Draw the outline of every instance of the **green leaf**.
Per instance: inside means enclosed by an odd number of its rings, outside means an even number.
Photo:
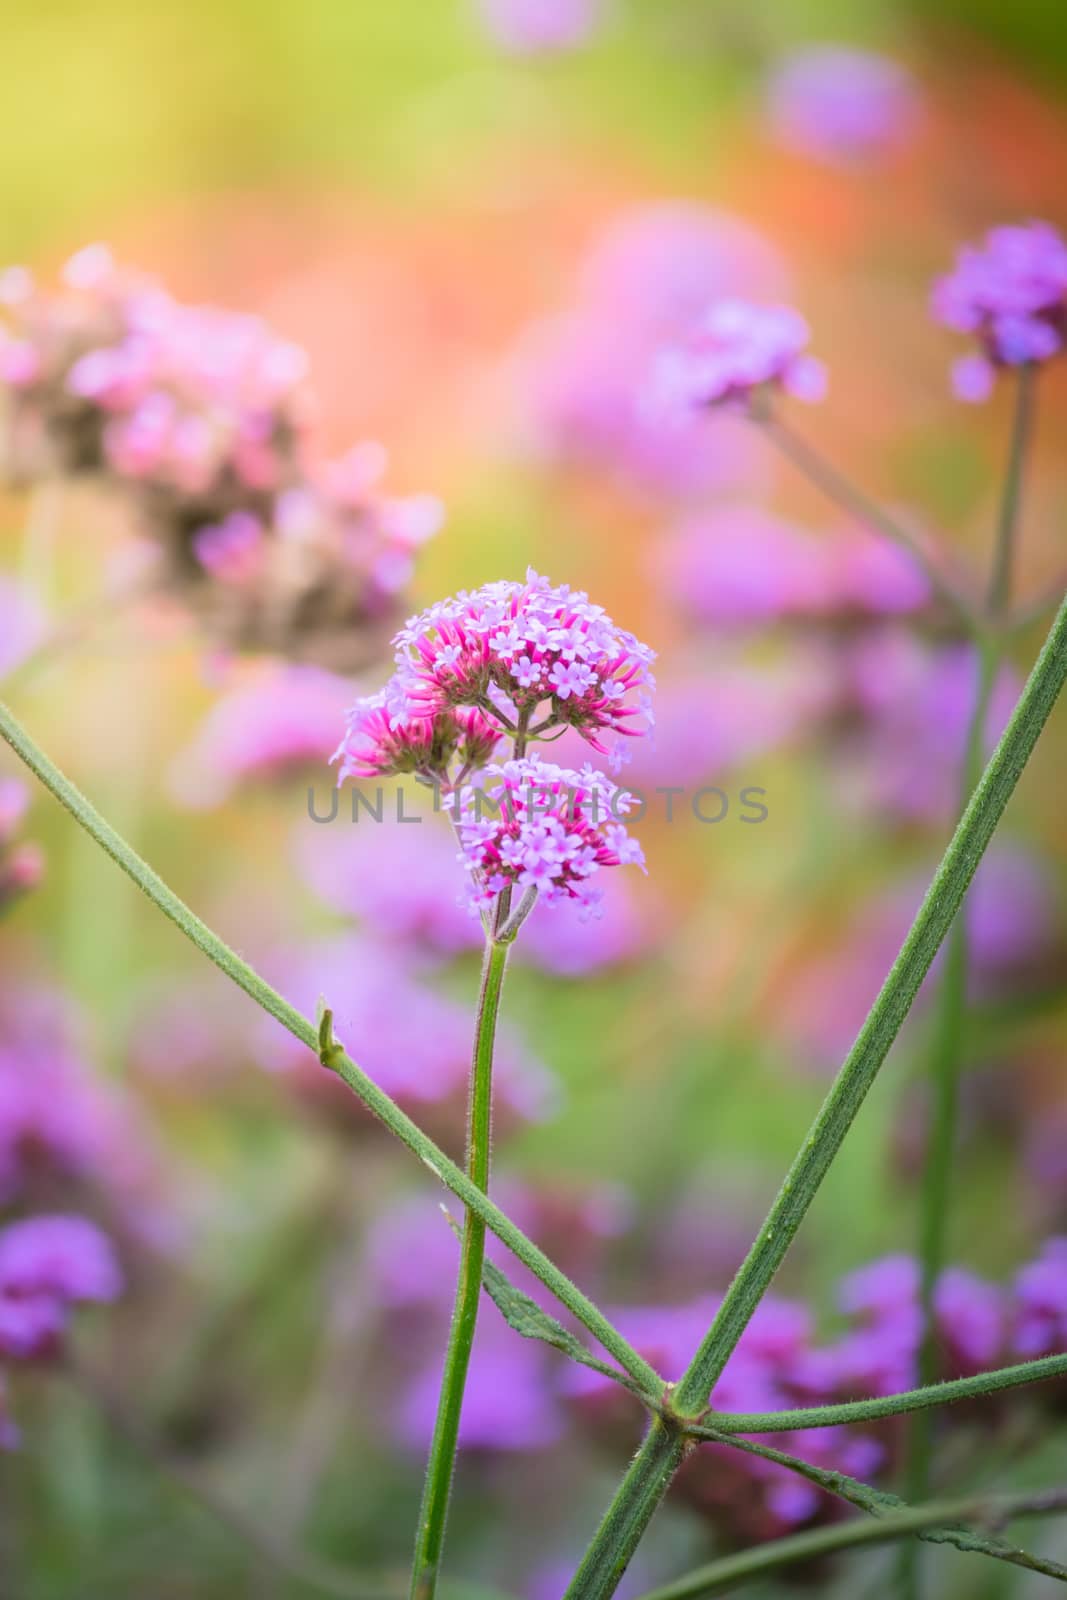
[[[821,1468],[769,1445],[752,1440],[743,1440],[712,1428],[693,1428],[693,1436],[727,1445],[774,1462],[795,1472],[832,1494],[843,1499],[877,1519],[912,1512],[913,1507],[894,1493],[878,1489],[839,1471]],[[970,1528],[947,1525],[917,1530],[917,1537],[928,1542],[951,1545],[964,1552],[981,1554],[1067,1582],[1067,1568],[1057,1562],[1034,1555],[999,1538],[974,1532]],[[980,1510],[974,1520],[981,1520]]]

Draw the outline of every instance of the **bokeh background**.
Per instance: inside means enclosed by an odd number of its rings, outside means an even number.
[[[1067,45],[1054,6],[609,1],[557,47],[538,49],[465,0],[17,4],[7,12],[0,120],[0,257],[51,281],[70,252],[99,239],[182,297],[256,312],[310,353],[320,451],[380,439],[396,489],[440,495],[448,519],[417,561],[411,605],[533,566],[588,592],[659,651],[661,737],[635,764],[634,782],[720,787],[730,808],[714,827],[654,804],[641,831],[650,874],[619,886],[593,928],[535,922],[506,989],[509,1069],[494,1152],[499,1186],[521,1222],[608,1306],[670,1308],[641,1335],[684,1357],[686,1309],[726,1283],[881,979],[952,825],[972,663],[912,573],[880,568],[867,543],[741,422],[664,438],[637,401],[654,348],[723,291],[799,305],[832,376],[827,400],[796,418],[808,436],[979,584],[988,562],[1011,416],[1007,394],[964,407],[947,381],[962,342],[930,319],[928,290],[961,245],[999,221],[1066,221]],[[455,1254],[430,1181],[173,932],[43,794],[19,826],[44,855],[44,880],[0,925],[0,1063],[14,1084],[37,1063],[72,1129],[52,1137],[11,1112],[5,1217],[67,1209],[96,1217],[116,1242],[126,1293],[78,1321],[76,1375],[61,1360],[10,1367],[6,1402],[22,1440],[0,1459],[0,1592],[28,1600],[324,1593],[303,1563],[389,1578],[408,1558]],[[462,1149],[462,1076],[478,968],[442,831],[309,821],[307,785],[329,806],[328,757],[356,683],[317,682],[307,747],[276,732],[291,682],[280,662],[213,651],[166,596],[110,609],[96,599],[123,560],[131,528],[113,494],[84,483],[0,499],[0,573],[47,609],[46,649],[19,668],[9,631],[7,699],[44,745],[189,902],[306,1008],[327,992],[351,1052],[457,1155]],[[996,1322],[976,1365],[1018,1353],[1019,1273],[1067,1223],[1063,720],[1034,755],[974,903],[974,967],[951,1232],[951,1258],[995,1288],[960,1323]],[[561,1360],[517,1343],[486,1306],[448,1551],[455,1595],[558,1596],[637,1434],[638,1415],[576,1390]],[[929,996],[918,1008],[820,1195],[779,1287],[811,1323],[752,1354],[756,1366],[835,1344],[850,1317],[890,1320],[910,1301],[905,1274],[870,1304],[840,1304],[849,1273],[915,1248],[932,1028]],[[871,146],[806,147],[773,117],[773,76],[796,51],[824,43],[878,51],[908,73],[906,102]],[[641,1554],[631,1593],[719,1549],[830,1514],[819,1502],[791,1506],[721,1462],[666,1510]],[[1067,1464],[1054,1395],[955,1419],[939,1450],[944,1484],[1053,1482]],[[1054,364],[1043,377],[1017,569],[1020,605],[1038,601],[1063,572],[1067,379]],[[937,1594],[1043,1596],[1052,1585],[937,1553]],[[825,1594],[879,1593],[889,1558],[875,1555],[815,1575]],[[1039,619],[1017,631],[999,691],[1001,720],[1043,634]],[[837,601],[813,613],[798,596],[814,549],[835,573]],[[762,789],[766,821],[744,823],[743,788]],[[1065,1534],[1048,1526],[1032,1541],[1065,1559]],[[879,1469],[891,1483],[900,1440],[884,1437]]]

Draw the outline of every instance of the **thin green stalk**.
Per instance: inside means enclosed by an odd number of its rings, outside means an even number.
[[[938,1383],[891,1395],[829,1405],[759,1413],[709,1413],[707,1424],[719,1433],[777,1433],[868,1422],[906,1413],[910,1413],[1037,1382],[1067,1377],[1067,1355],[1054,1355],[965,1378]]]
[[[773,1278],[904,1021],[956,913],[1067,677],[1067,603],[1065,599],[1004,733],[964,813],[895,962],[780,1189],[757,1238],[732,1283],[708,1333],[674,1393],[673,1407],[680,1419],[699,1420],[712,1389]],[[670,1453],[652,1427],[567,1594],[567,1600],[607,1600],[670,1481],[683,1452],[676,1439]]]
[[[320,1055],[324,1066],[336,1073],[380,1121],[430,1169],[440,1182],[458,1196],[572,1313],[614,1359],[650,1395],[662,1394],[664,1381],[599,1310],[533,1242],[469,1180],[466,1174],[368,1077],[338,1044],[322,1050],[319,1031],[210,929],[158,876],[36,745],[6,706],[0,701],[0,735],[81,826],[172,923],[231,980],[302,1043]]]
[[[973,1497],[938,1502],[879,1518],[832,1524],[755,1547],[712,1562],[671,1583],[644,1594],[639,1600],[705,1600],[794,1564],[847,1550],[894,1542],[958,1520],[1000,1524],[1017,1516],[1048,1514],[1063,1510],[1063,1491],[1048,1493],[1021,1492],[1013,1495]]]
[[[837,1470],[823,1468],[762,1442],[747,1440],[712,1429],[694,1429],[693,1434],[772,1462],[804,1478],[824,1491],[878,1519],[911,1509],[906,1501],[891,1493],[878,1489]],[[955,1524],[937,1526],[920,1532],[917,1538],[926,1542],[952,1546],[964,1553],[975,1554],[1026,1570],[1067,1581],[1067,1569],[1060,1563],[988,1534],[976,1533],[972,1529]],[[1067,1507],[1067,1492],[1055,1489],[1042,1498],[1058,1502],[1058,1508]]]
[[[411,1600],[434,1600],[440,1566],[465,1388],[481,1294],[485,1244],[485,1220],[468,1209],[464,1226],[454,1308],[418,1524],[410,1590]],[[493,1054],[500,1000],[509,946],[488,940],[485,949],[475,1032],[468,1112],[467,1170],[470,1181],[485,1193],[489,1190]]]
[[[918,1381],[925,1386],[934,1380],[938,1364],[935,1289],[946,1262],[951,1183],[957,1139],[959,1080],[963,1064],[968,982],[968,939],[965,919],[960,918],[952,929],[938,1000],[930,1074],[933,1088],[932,1122],[920,1200],[919,1248],[921,1336],[918,1361]],[[961,777],[961,809],[967,803],[981,767],[990,700],[1004,650],[999,631],[1010,606],[1012,573],[1024,472],[1032,428],[1035,372],[1028,364],[1018,370],[1012,433],[986,605],[991,634],[979,642],[979,679],[969,727]],[[905,1475],[907,1498],[918,1503],[929,1495],[933,1460],[934,1420],[930,1414],[917,1414],[909,1429]],[[919,1551],[912,1548],[903,1554],[899,1574],[901,1595],[917,1600],[919,1589]]]
[[[1015,547],[1024,474],[1033,428],[1036,393],[1037,368],[1030,363],[1018,368],[1012,429],[1005,483],[1000,509],[993,565],[988,594],[987,607],[990,618],[995,622],[1003,620],[1010,606]]]
[[[935,593],[947,604],[973,636],[983,632],[983,622],[969,596],[935,566],[913,536],[777,415],[768,414],[756,417],[765,434],[775,446],[832,504],[873,532],[904,548],[921,568]]]

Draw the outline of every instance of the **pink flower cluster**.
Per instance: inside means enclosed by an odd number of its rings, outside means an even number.
[[[313,410],[304,351],[280,339],[257,316],[177,302],[155,280],[119,267],[103,245],[85,249],[67,263],[59,293],[39,291],[27,273],[13,269],[0,278],[0,428],[7,476],[29,482],[58,472],[101,474],[128,499],[141,523],[163,547],[166,576],[181,588],[210,631],[231,647],[276,652],[348,671],[377,654],[397,616],[397,594],[406,586],[417,547],[440,525],[441,507],[429,497],[389,498],[378,484],[386,459],[379,445],[361,445],[336,462],[317,463],[312,456],[308,426]]]
[[[16,1360],[38,1359],[55,1353],[65,1331],[72,1306],[86,1302],[111,1303],[122,1291],[122,1276],[110,1242],[95,1224],[79,1216],[41,1215],[10,1223],[0,1231],[0,1357]]]
[[[415,713],[406,708],[398,709],[390,688],[358,701],[348,714],[344,739],[332,759],[339,762],[339,784],[348,778],[367,778],[414,773],[431,783],[445,777],[453,760],[458,756],[461,772],[483,766],[490,759],[502,735],[502,727],[476,707],[462,707]]]
[[[617,756],[619,738],[634,737],[652,725],[653,653],[580,591],[548,582],[530,569],[524,582],[500,581],[436,604],[409,621],[397,636],[396,673],[384,691],[354,707],[345,738],[335,757],[341,762],[341,778],[411,771],[442,778],[458,750],[463,775],[488,761],[499,738],[519,730],[532,739],[571,726],[597,751]]]
[[[45,470],[96,471],[106,466],[124,478],[144,481],[193,499],[274,491],[293,475],[297,442],[307,422],[306,357],[298,347],[280,340],[255,316],[177,302],[152,278],[121,268],[104,245],[91,245],[71,258],[63,270],[63,287],[53,295],[37,288],[27,272],[10,269],[0,281],[0,296],[8,321],[0,348],[0,376],[11,408],[8,465],[15,475],[35,477]]]
[[[763,477],[760,440],[733,415],[722,413],[711,431],[706,418],[683,407],[662,404],[647,382],[663,350],[683,341],[709,303],[738,294],[776,297],[786,288],[784,266],[770,242],[734,214],[693,203],[666,201],[622,212],[594,242],[582,264],[577,293],[561,314],[532,329],[520,353],[525,403],[521,437],[536,457],[609,475],[626,488],[652,496],[658,506],[666,498],[687,502],[711,492],[752,487]]]
[[[775,135],[785,145],[803,155],[840,165],[868,165],[902,145],[915,129],[919,100],[911,75],[896,62],[874,53],[840,46],[824,45],[800,50],[788,57],[773,73],[767,91],[769,121]]]
[[[602,894],[593,880],[601,868],[629,864],[645,865],[641,846],[628,835],[622,819],[632,807],[631,797],[589,766],[580,773],[532,757],[489,766],[487,788],[459,791],[458,824],[464,860],[471,877],[474,902],[486,904],[505,888],[516,887],[537,892],[549,906],[569,897],[589,912],[596,908]]]
[[[981,245],[962,248],[953,271],[935,285],[932,304],[936,319],[954,330],[975,335],[981,352],[961,358],[953,368],[953,385],[959,398],[973,402],[983,401],[990,394],[998,369],[1048,361],[1062,350],[1067,332],[1067,243],[1050,224],[1035,221],[1023,225],[994,227]]]
[[[0,778],[0,916],[14,902],[40,882],[44,869],[44,856],[37,845],[15,842],[15,834],[29,803],[29,791],[19,780]]]
[[[696,325],[686,343],[663,354],[656,377],[657,397],[662,405],[684,408],[726,406],[748,408],[759,395],[778,388],[805,402],[820,401],[826,390],[826,372],[822,363],[807,353],[809,326],[797,311],[785,306],[762,306],[736,298],[715,302]]]

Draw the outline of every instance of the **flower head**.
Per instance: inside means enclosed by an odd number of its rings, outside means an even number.
[[[954,367],[953,384],[959,398],[977,403],[989,395],[998,369],[1048,361],[1062,349],[1067,331],[1067,243],[1050,224],[1035,221],[1020,225],[992,229],[981,246],[967,246],[959,253],[954,270],[936,283],[931,304],[936,319],[954,330],[976,335],[980,351],[962,359]]]
[[[47,1354],[65,1330],[70,1307],[75,1303],[115,1301],[122,1289],[122,1277],[109,1240],[93,1223],[79,1216],[35,1216],[10,1224],[0,1232],[0,1354],[23,1360]]]
[[[358,701],[349,713],[345,736],[331,759],[339,764],[338,784],[349,778],[370,778],[414,773],[432,782],[446,779],[450,762],[458,754],[463,765],[482,766],[488,760],[501,736],[500,728],[475,707],[459,707],[414,713],[396,709],[395,683],[377,694]]]
[[[397,671],[389,692],[398,714],[409,719],[433,717],[460,707],[479,707],[502,734],[522,719],[528,725],[542,706],[542,722],[529,728],[532,736],[560,726],[573,726],[597,751],[612,754],[619,736],[631,737],[651,726],[652,651],[590,601],[587,594],[564,585],[556,587],[530,569],[524,582],[501,581],[440,603],[410,620],[397,636]]]
[[[59,291],[46,294],[20,273],[0,279],[0,399],[5,421],[5,474],[27,483],[54,474],[92,474],[118,493],[163,552],[163,570],[215,640],[227,648],[272,652],[342,671],[355,671],[380,654],[402,613],[400,593],[410,578],[415,551],[441,522],[441,507],[430,497],[389,498],[377,487],[385,451],[367,444],[324,466],[311,458],[308,423],[313,409],[304,351],[278,337],[259,317],[218,307],[182,304],[151,278],[118,266],[104,247],[92,246],[68,262]]]
[[[457,807],[463,859],[472,877],[472,896],[477,903],[486,903],[502,890],[512,886],[537,891],[547,905],[571,898],[591,912],[602,896],[593,880],[601,868],[629,864],[644,865],[643,851],[629,836],[621,819],[632,808],[633,798],[588,766],[581,773],[562,768],[534,756],[489,766],[486,789],[460,791]]]
[[[666,403],[688,406],[748,405],[757,392],[773,386],[803,401],[818,401],[825,393],[826,375],[824,365],[806,352],[809,336],[808,323],[794,310],[785,306],[762,306],[738,299],[726,299],[713,304],[684,346],[667,351],[660,363],[657,386]]]
[[[772,128],[781,142],[799,153],[833,163],[866,165],[892,151],[907,139],[916,124],[917,94],[910,75],[896,63],[875,53],[836,46],[821,46],[800,51],[788,57],[772,76],[768,92],[768,110]]]

